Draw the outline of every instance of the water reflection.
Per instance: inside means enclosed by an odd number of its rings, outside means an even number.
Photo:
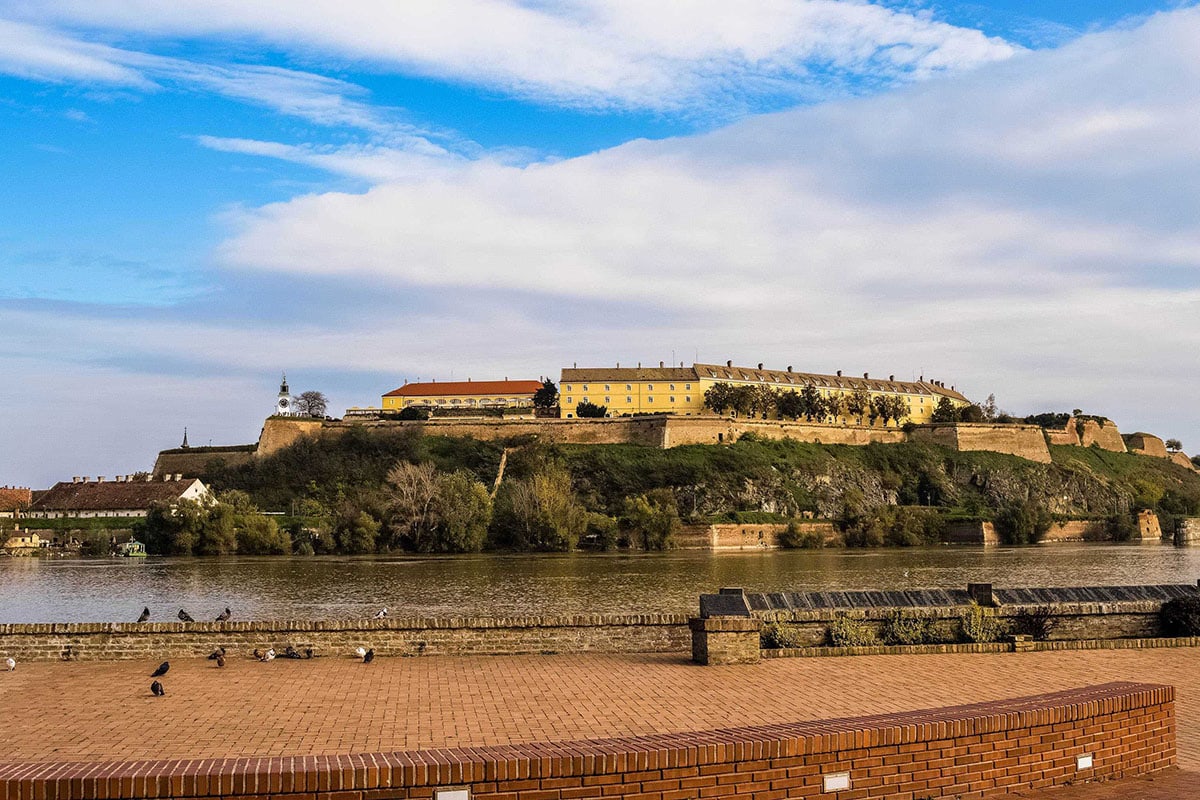
[[[135,621],[144,604],[151,608],[153,621],[172,621],[181,606],[199,620],[211,620],[228,604],[236,619],[329,618],[366,617],[385,605],[393,616],[525,615],[606,613],[689,612],[696,607],[698,593],[739,585],[751,591],[964,587],[969,582],[991,582],[999,586],[1115,585],[1145,583],[1194,583],[1200,574],[1200,549],[1157,544],[1134,545],[1060,544],[1029,548],[938,548],[722,553],[507,555],[481,555],[446,557],[147,559],[80,560],[0,559],[0,622]]]

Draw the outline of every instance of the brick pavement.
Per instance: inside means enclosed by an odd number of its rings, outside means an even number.
[[[263,663],[234,657],[223,671],[207,660],[177,660],[164,680],[168,696],[154,699],[148,692],[152,662],[27,663],[0,677],[0,761],[74,761],[352,753],[637,735],[863,715],[991,700],[1119,680],[1160,682],[1176,685],[1180,765],[1185,769],[1144,784],[1144,796],[1107,785],[1057,791],[1054,800],[1101,800],[1200,795],[1200,649],[1091,651],[979,655],[968,654],[771,660],[756,666],[697,667],[678,656],[597,655],[382,659],[366,666],[349,657]]]

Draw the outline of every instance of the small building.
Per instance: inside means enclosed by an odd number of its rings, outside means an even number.
[[[7,538],[2,549],[6,551],[35,550],[44,546],[43,541],[37,533],[31,533],[27,531],[23,533],[19,532],[15,532]]]
[[[131,538],[129,540],[121,543],[116,548],[115,553],[122,557],[135,557],[139,558],[147,556],[145,544]]]
[[[437,409],[499,409],[515,407],[532,408],[533,396],[544,385],[539,380],[510,380],[506,378],[498,381],[420,382],[408,383],[382,396],[382,411],[399,411],[409,407]]]
[[[172,474],[160,480],[147,477],[135,479],[131,476],[121,476],[111,481],[100,478],[94,481],[76,477],[70,482],[60,482],[36,498],[24,516],[30,518],[145,517],[152,503],[172,504],[184,499],[202,501],[211,496],[208,488],[198,479]]]
[[[0,486],[0,518],[15,518],[32,503],[32,492],[30,488],[10,486]]]

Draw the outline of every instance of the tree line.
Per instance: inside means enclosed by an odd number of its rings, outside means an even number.
[[[868,420],[872,425],[881,420],[885,426],[894,420],[898,425],[909,416],[908,404],[901,396],[893,394],[878,394],[873,397],[866,390],[858,389],[848,393],[823,394],[812,384],[805,385],[800,391],[793,389],[782,390],[766,385],[739,385],[721,382],[710,386],[704,393],[705,406],[719,415],[731,410],[743,416],[766,416],[775,415],[782,419],[833,422],[842,417],[855,419],[861,425]]]

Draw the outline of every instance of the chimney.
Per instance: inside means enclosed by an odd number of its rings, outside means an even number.
[[[90,482],[90,476],[83,476],[82,480],[84,483],[89,482]]]
[[[183,475],[178,473],[174,475],[174,480],[177,481],[182,480],[183,476]]]
[[[919,382],[924,382],[924,377],[922,374],[919,378]]]
[[[80,476],[73,476],[72,479],[72,484],[76,484],[80,483],[81,479]]]
[[[727,368],[732,368],[732,360],[727,360],[726,364]]]
[[[665,363],[664,362],[660,360],[660,369],[661,369],[665,367]]]
[[[618,362],[616,362],[616,368],[620,369],[620,363]]]
[[[863,376],[865,380],[866,379],[869,379],[869,374],[868,372],[864,372]]]
[[[637,365],[638,368],[640,369],[642,365],[642,362],[638,362]]]
[[[792,373],[793,372],[793,368],[792,365],[788,365],[787,367],[787,371],[788,373]]]
[[[573,368],[577,368],[577,362],[573,362]]]
[[[757,368],[759,371],[763,370],[764,366],[765,365],[761,362],[759,362]]]
[[[153,479],[153,474],[147,474],[145,477],[145,482],[151,482]]]
[[[891,376],[890,374],[888,379],[890,383],[895,381],[895,377],[893,373]]]
[[[842,377],[842,370],[838,369],[840,370],[837,370],[836,374],[838,377]]]

